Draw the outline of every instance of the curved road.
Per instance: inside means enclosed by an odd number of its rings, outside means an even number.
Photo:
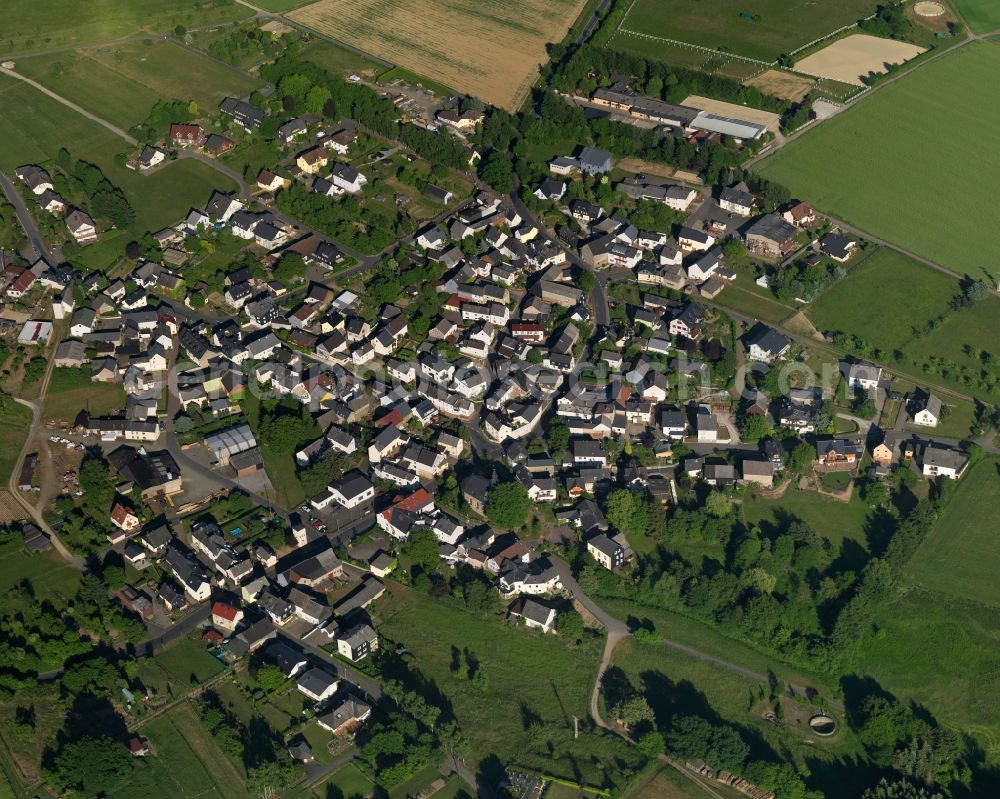
[[[8,485],[11,495],[38,527],[48,535],[55,550],[71,565],[80,570],[85,570],[85,558],[74,555],[63,543],[42,516],[41,512],[25,499],[17,484],[26,454],[34,442],[40,428],[42,405],[54,367],[54,359],[50,359],[42,381],[38,400],[30,401],[19,398],[13,398],[16,402],[30,409],[32,413],[32,423],[12,469]]]
[[[48,263],[52,262],[52,255],[33,218],[22,197],[13,183],[6,175],[0,173],[0,186],[8,200],[14,208],[18,219],[28,240],[36,251],[39,257]]]

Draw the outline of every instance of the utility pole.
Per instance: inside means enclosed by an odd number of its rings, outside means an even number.
[[[578,717],[574,716],[574,740],[578,739],[579,734],[578,723]]]

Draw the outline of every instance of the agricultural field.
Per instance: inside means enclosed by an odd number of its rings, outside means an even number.
[[[205,204],[214,189],[232,192],[236,187],[232,181],[201,162],[190,160],[175,162],[145,177],[127,169],[119,159],[119,155],[133,152],[134,148],[103,127],[44,95],[29,85],[5,76],[0,76],[0,102],[20,109],[16,119],[9,115],[0,116],[0,168],[9,172],[23,163],[45,163],[65,145],[74,157],[88,160],[100,166],[105,175],[125,192],[137,213],[131,230],[138,234],[159,229],[180,220],[192,207]]]
[[[1000,6],[993,0],[952,0],[952,4],[958,11],[973,32],[978,34],[989,33],[1000,29]]]
[[[148,737],[156,756],[149,759],[161,773],[160,795],[167,793],[183,799],[210,795],[236,799],[245,795],[241,775],[215,744],[190,705],[182,703],[168,713],[155,719],[141,728],[144,735]]]
[[[350,43],[363,51],[485,101],[512,110],[517,110],[535,79],[539,65],[547,61],[546,44],[560,41],[579,15],[587,0],[528,0],[524,2],[505,1],[484,6],[474,0],[420,0],[413,2],[366,0],[321,0],[289,13],[288,18],[337,40]]]
[[[737,5],[728,0],[637,0],[620,25],[620,29],[690,43],[714,50],[719,49],[766,62],[773,62],[781,54],[790,52],[874,12],[876,3],[871,0],[828,0],[818,3],[813,0],[755,0]]]
[[[828,289],[805,310],[808,318],[818,330],[854,334],[886,352],[901,348],[913,338],[914,328],[947,312],[950,302],[960,289],[958,281],[891,250],[881,249]],[[886,297],[893,297],[892,302],[886,302]]]
[[[124,389],[121,384],[96,383],[91,380],[89,365],[77,369],[62,367],[53,370],[43,408],[42,417],[47,420],[64,420],[72,423],[81,410],[87,409],[93,416],[104,416],[124,407],[126,397]]]
[[[759,171],[825,211],[960,272],[982,276],[983,254],[991,249],[993,237],[992,197],[1000,174],[1000,163],[992,143],[993,133],[1000,124],[1000,105],[987,101],[989,84],[1000,69],[1000,47],[988,42],[973,42],[859,101],[853,108],[819,125],[762,162]],[[931,144],[952,141],[955,129],[963,131],[961,146]],[[961,198],[961,202],[941,202],[942,197]]]
[[[153,33],[171,30],[176,26],[197,27],[222,23],[245,18],[254,14],[249,7],[227,0],[123,0],[88,4],[83,14],[78,0],[7,0],[4,4],[5,22],[0,41],[0,55],[5,56],[25,51],[49,49],[93,42],[103,42],[139,32]]]
[[[504,762],[512,760],[521,767],[545,768],[558,775],[572,777],[576,767],[591,784],[600,784],[604,778],[621,779],[619,769],[633,754],[601,735],[582,733],[578,741],[561,744],[562,757],[556,758],[532,745],[526,729],[534,720],[557,733],[571,729],[573,716],[586,720],[590,694],[597,668],[599,640],[583,648],[571,648],[556,636],[546,636],[474,615],[441,601],[435,601],[394,584],[391,597],[379,603],[380,634],[405,647],[424,676],[438,688],[451,703],[457,721],[469,737],[473,753],[470,763],[494,754]],[[479,685],[452,672],[453,649],[468,652],[477,660],[487,685]],[[544,679],[525,679],[541,663],[546,664]]]
[[[172,41],[146,41],[142,42],[20,59],[17,63],[17,70],[100,117],[127,129],[141,122],[155,103],[162,99],[194,101],[201,110],[213,110],[225,96],[244,96],[264,85],[261,81],[227,68]]]
[[[18,456],[27,436],[32,420],[32,413],[30,409],[15,402],[11,398],[4,396],[0,405],[0,485],[6,486],[9,480]]]
[[[974,466],[960,482],[955,494],[928,537],[924,540],[910,564],[910,574],[915,581],[927,589],[992,606],[1000,606],[1000,585],[997,581],[995,564],[1000,560],[1000,545],[994,525],[983,523],[984,509],[997,507],[1000,502],[1000,461],[986,460]]]

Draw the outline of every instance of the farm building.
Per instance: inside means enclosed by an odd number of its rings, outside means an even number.
[[[253,449],[258,445],[248,424],[237,425],[206,436],[205,443],[212,451],[219,464],[224,466],[229,464],[234,455]]]

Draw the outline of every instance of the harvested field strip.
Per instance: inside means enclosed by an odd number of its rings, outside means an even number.
[[[566,0],[517,2],[506,0],[486,5],[470,0],[421,0],[412,4],[394,0],[320,0],[288,14],[295,21],[407,69],[509,109],[517,108],[534,79],[539,65],[547,60],[546,43],[561,40],[584,6],[587,0]]]

